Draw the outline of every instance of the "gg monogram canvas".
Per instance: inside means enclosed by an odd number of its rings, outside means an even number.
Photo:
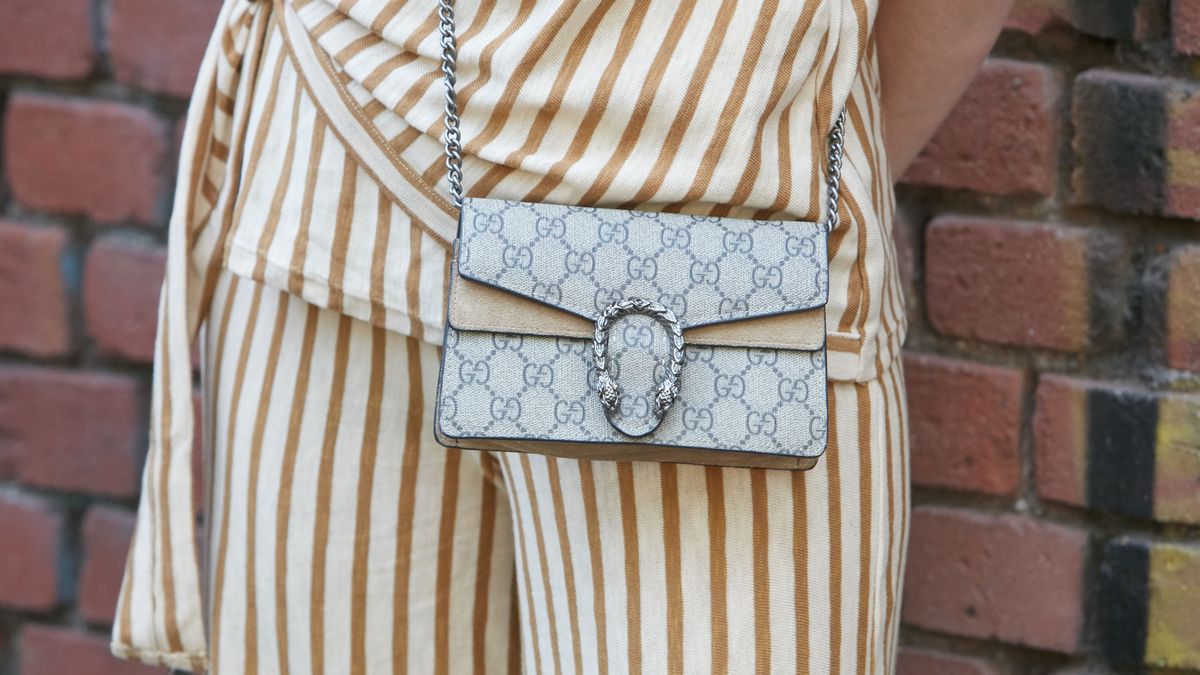
[[[644,459],[744,466],[809,468],[825,448],[827,431],[824,305],[827,297],[826,233],[819,223],[748,220],[467,198],[464,203],[456,247],[435,423],[439,441],[453,447],[517,450],[572,457]],[[632,297],[658,302],[674,316],[685,337],[678,396],[659,422],[652,411],[656,386],[665,378],[673,344],[663,323],[650,315],[634,314],[615,320],[607,337],[608,372],[622,389],[618,407],[607,415],[598,395],[594,344],[596,319],[609,305]]]

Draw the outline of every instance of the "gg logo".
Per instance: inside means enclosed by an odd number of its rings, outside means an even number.
[[[562,218],[555,218],[539,217],[535,223],[535,230],[539,237],[549,237],[557,239],[561,239],[565,237],[565,223]]]
[[[767,266],[759,265],[754,268],[752,275],[752,279],[753,283],[756,288],[765,288],[776,289],[780,288],[783,282],[783,269],[779,266]]]
[[[554,379],[554,371],[548,364],[531,364],[525,366],[523,374],[525,385],[532,387],[539,386],[548,388],[552,386]]]
[[[807,400],[808,396],[808,388],[806,383],[800,379],[784,378],[779,382],[778,391],[780,400],[786,402],[798,402]]]
[[[714,357],[714,351],[712,347],[703,345],[690,344],[687,349],[686,357],[689,362],[711,363]]]
[[[492,343],[494,348],[501,351],[506,350],[518,351],[523,347],[523,337],[520,335],[498,334],[492,334]]]
[[[622,332],[623,343],[629,348],[650,348],[654,342],[654,334],[650,327],[646,325],[635,325],[629,322]]]
[[[502,252],[502,257],[503,265],[508,268],[512,268],[529,269],[532,265],[533,252],[531,248],[527,246],[517,246],[509,244],[505,246]]]
[[[691,244],[691,234],[689,229],[672,227],[668,226],[663,228],[660,232],[660,241],[662,245],[668,248],[676,248],[685,249]]]
[[[718,310],[721,315],[740,315],[749,312],[749,302],[745,299],[739,299],[723,298],[719,304]]]
[[[714,262],[706,262],[696,261],[690,266],[689,275],[692,282],[698,284],[714,285],[718,283],[720,278],[720,267]]]
[[[623,243],[627,241],[628,237],[628,226],[624,223],[603,222],[599,224],[597,237],[603,242],[610,243]]]
[[[682,294],[668,294],[664,293],[657,298],[659,302],[673,311],[677,317],[684,317],[687,312],[687,304],[686,297]]]
[[[774,366],[778,361],[778,352],[775,350],[758,348],[760,349],[749,349],[746,353],[748,361],[751,365],[763,365]]]
[[[560,400],[555,405],[555,421],[560,424],[580,424],[584,421],[585,415],[585,409],[582,403],[578,401],[564,401]]]
[[[619,292],[614,290],[609,290],[599,289],[595,292],[593,302],[596,310],[600,311],[612,304],[621,300],[621,296]]]
[[[649,413],[649,402],[646,396],[631,397],[627,396],[622,399],[620,406],[620,414],[624,417],[637,419],[646,417]]]
[[[515,421],[520,418],[521,412],[521,406],[519,401],[515,398],[494,398],[491,403],[490,410],[492,418],[497,422],[507,420]]]
[[[471,361],[467,360],[460,363],[458,376],[461,383],[468,384],[482,384],[487,382],[490,378],[490,367],[485,361]]]
[[[572,250],[567,253],[564,259],[564,266],[567,272],[574,273],[591,274],[595,269],[595,259],[593,253],[585,251],[581,252]]]
[[[719,374],[714,381],[714,390],[717,396],[722,397],[729,397],[740,398],[744,395],[745,389],[745,380],[739,375],[733,375]]]
[[[727,231],[723,237],[723,245],[726,251],[732,253],[749,253],[753,248],[753,238],[749,232],[737,232]]]
[[[560,337],[556,337],[555,340],[556,351],[560,354],[567,355],[569,354],[582,355],[586,352],[588,346],[586,342],[576,339]]]
[[[472,223],[474,230],[481,233],[485,232],[498,233],[502,230],[504,222],[503,218],[498,214],[491,214],[477,213],[474,217]]]
[[[711,431],[713,424],[713,416],[710,409],[704,408],[685,407],[682,412],[682,422],[685,428],[691,430]]]
[[[747,415],[746,422],[746,428],[749,433],[754,434],[758,434],[775,435],[777,424],[774,414],[766,413],[751,412]]]
[[[531,294],[536,298],[546,302],[561,302],[562,292],[560,285],[541,282],[535,282]]]
[[[803,256],[808,257],[814,255],[816,251],[815,242],[812,237],[804,237],[792,234],[788,236],[785,242],[785,250],[789,256]]]
[[[648,258],[631,257],[626,264],[628,274],[631,279],[654,279],[657,274],[657,262],[652,258]]]

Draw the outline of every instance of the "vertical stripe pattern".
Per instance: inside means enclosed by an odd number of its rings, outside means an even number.
[[[514,659],[529,672],[724,672],[887,673],[894,664],[907,515],[905,413],[898,365],[870,383],[832,383],[834,440],[817,468],[802,472],[629,462],[590,462],[532,455],[446,450],[431,439],[429,402],[434,395],[438,349],[224,272],[216,288],[217,312],[231,317],[224,332],[211,331],[205,345],[207,362],[223,364],[212,398],[218,467],[212,498],[225,516],[206,536],[225,572],[213,581],[212,672],[368,673],[508,672]],[[296,387],[279,387],[282,373],[300,373]]]
[[[906,325],[891,237],[892,193],[884,155],[872,26],[876,0],[801,2],[621,0],[609,3],[460,0],[460,81],[469,194],[704,213],[814,219],[820,217],[824,136],[843,101],[849,114],[840,229],[830,238],[829,366],[835,442],[814,471],[796,474],[634,463],[622,465],[446,451],[431,441],[429,426],[456,215],[443,190],[436,12],[431,4],[393,0],[226,0],[202,63],[185,128],[162,293],[143,493],[113,629],[113,653],[155,664],[216,672],[475,672],[528,670],[688,672],[714,665],[724,671],[884,672],[893,664],[908,516],[906,424],[898,359]],[[194,439],[192,341],[202,333],[206,496],[203,558],[197,555],[191,466]]]

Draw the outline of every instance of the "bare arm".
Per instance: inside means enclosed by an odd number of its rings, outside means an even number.
[[[909,166],[963,93],[993,44],[1014,0],[881,0],[876,27],[882,93],[882,108],[890,166],[893,176],[898,178]]]

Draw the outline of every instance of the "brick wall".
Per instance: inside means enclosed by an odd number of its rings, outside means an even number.
[[[973,88],[899,188],[902,216],[898,231],[913,327],[906,359],[912,411],[914,504],[900,668],[903,675],[1048,673],[1200,672],[1200,95],[1200,0],[1020,0],[1007,29]],[[108,658],[106,638],[133,516],[145,440],[146,398],[167,205],[181,114],[218,0],[3,0],[0,9],[0,531],[0,674],[154,672]]]
[[[1004,34],[969,92],[898,188],[902,216],[898,231],[913,327],[905,355],[912,417],[913,521],[905,588],[900,669],[901,675],[1069,674],[1200,671],[1200,1],[1196,0],[1019,0]]]
[[[108,634],[133,523],[146,440],[148,391],[158,293],[163,273],[165,229],[181,119],[204,46],[220,5],[219,0],[0,0],[0,673],[109,675],[165,672],[113,659],[108,653]]]

